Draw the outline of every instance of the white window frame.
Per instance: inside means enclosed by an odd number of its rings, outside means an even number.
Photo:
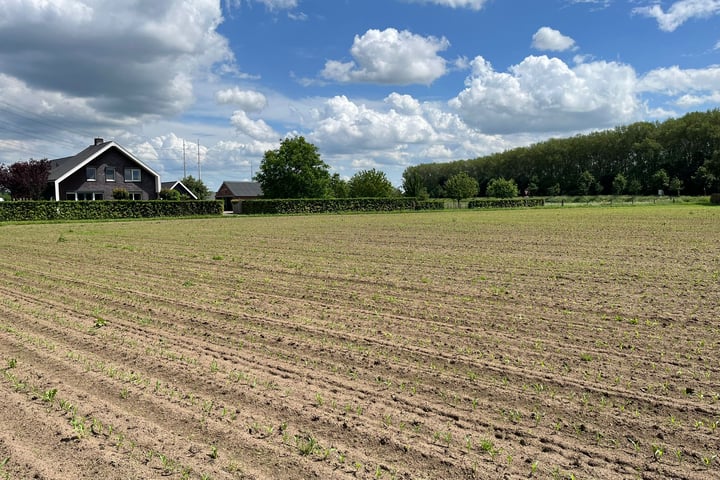
[[[126,183],[136,183],[141,182],[141,168],[124,168],[124,178]],[[135,173],[137,173],[137,177],[136,179]]]
[[[142,200],[142,192],[138,191],[131,191],[133,192],[128,192],[129,196],[129,200],[133,200],[137,201]]]
[[[84,201],[95,201],[104,200],[104,193],[100,192],[90,191],[92,192],[84,191],[76,191],[72,192],[66,192],[66,200],[71,201],[81,201],[78,198],[78,194],[85,196],[91,195],[90,199],[81,200]],[[72,196],[74,198],[68,198]]]
[[[97,171],[96,167],[88,166],[90,167],[86,167],[86,181],[93,182],[95,182],[97,177]],[[92,176],[91,174],[92,171]]]
[[[115,182],[116,171],[115,167],[106,167],[105,170],[105,178],[106,182]],[[108,174],[111,173],[111,175]]]

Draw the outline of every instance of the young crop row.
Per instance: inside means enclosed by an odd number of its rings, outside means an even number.
[[[7,226],[17,235],[28,234],[23,245],[0,240],[11,255],[0,259],[0,268],[13,273],[0,291],[3,341],[54,368],[36,371],[46,380],[25,397],[40,405],[44,395],[56,388],[56,397],[80,406],[80,415],[68,415],[68,426],[107,432],[107,425],[131,439],[144,458],[123,449],[125,461],[139,469],[177,465],[172,475],[251,475],[290,478],[299,471],[320,476],[398,478],[529,476],[548,478],[623,476],[704,478],[720,469],[714,447],[720,415],[717,356],[718,260],[700,261],[699,252],[716,253],[717,222],[712,210],[687,208],[656,210],[504,212],[306,218],[298,217],[187,220],[179,223],[177,236],[162,235],[168,223],[98,224]],[[141,425],[128,429],[130,413]],[[680,232],[692,239],[679,245]]]

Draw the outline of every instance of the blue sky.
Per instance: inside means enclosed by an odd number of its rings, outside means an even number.
[[[363,169],[378,168],[399,187],[403,170],[409,165],[471,158],[556,137],[565,137],[643,120],[660,121],[692,111],[703,111],[720,106],[720,0],[153,0],[125,2],[114,0],[4,0],[0,5],[0,162],[68,156],[90,144],[95,136],[116,140],[170,181],[197,172],[213,191],[225,180],[250,180],[266,150],[277,148],[282,137],[301,134],[316,145],[331,170],[346,178]]]

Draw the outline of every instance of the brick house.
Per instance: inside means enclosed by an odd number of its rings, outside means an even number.
[[[154,171],[113,140],[105,142],[102,138],[96,138],[93,144],[74,156],[51,160],[51,169],[48,180],[51,200],[111,200],[114,189],[121,188],[127,190],[132,200],[157,200],[161,187],[160,176]]]
[[[223,200],[224,210],[228,211],[233,210],[232,200],[239,200],[256,199],[263,196],[260,183],[256,182],[230,181],[224,181],[214,196],[218,200]]]

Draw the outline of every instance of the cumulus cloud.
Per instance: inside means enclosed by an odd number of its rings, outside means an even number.
[[[680,0],[673,3],[667,11],[664,11],[661,5],[657,4],[633,9],[634,13],[653,18],[657,21],[660,29],[667,32],[672,32],[687,21],[694,18],[706,18],[720,14],[720,0]]]
[[[51,0],[43,1],[7,0],[0,5],[0,71],[20,81],[33,91],[57,93],[68,99],[81,98],[93,109],[119,116],[157,116],[177,114],[193,101],[193,77],[210,71],[218,63],[233,63],[233,55],[225,39],[215,31],[222,19],[219,2],[211,0],[167,0],[155,2],[127,3],[102,0]]]
[[[720,66],[713,66],[703,69],[682,69],[677,66],[672,67],[656,69],[647,73],[642,79],[639,84],[639,90],[644,92],[659,93],[670,96],[704,92],[710,96],[720,94]]]
[[[570,37],[563,35],[560,31],[547,27],[541,27],[533,36],[532,43],[532,47],[539,50],[554,51],[564,51],[573,48],[575,45],[575,41]]]
[[[242,90],[236,86],[232,88],[216,92],[216,101],[220,104],[230,104],[238,106],[242,110],[246,112],[258,112],[263,110],[267,105],[267,98],[260,92],[249,90]]]
[[[240,110],[233,113],[231,118],[231,122],[238,132],[252,138],[253,139],[263,141],[270,141],[274,139],[278,139],[281,136],[263,120],[251,120],[244,111]]]
[[[361,82],[398,85],[421,84],[428,85],[446,73],[446,60],[437,54],[450,46],[446,38],[425,37],[406,31],[399,31],[391,27],[382,31],[374,29],[368,30],[364,35],[355,37],[351,52],[354,61],[344,62],[332,60],[327,62],[321,74],[324,78],[341,82]]]
[[[453,8],[468,8],[474,10],[480,10],[488,0],[404,0],[410,3],[433,4],[441,6],[445,6]]]
[[[466,81],[466,88],[449,103],[467,123],[487,133],[577,131],[584,129],[611,126],[630,121],[635,118],[641,106],[635,91],[637,79],[634,71],[631,67],[613,62],[600,62],[584,63],[571,68],[559,59],[545,56],[530,56],[504,73],[495,71],[490,63],[480,56],[473,61],[473,71]]]
[[[389,148],[399,144],[418,143],[430,141],[434,137],[435,133],[431,125],[421,116],[417,114],[400,114],[394,109],[385,112],[367,107],[363,104],[356,104],[344,96],[336,96],[327,101],[322,111],[317,114],[321,118],[312,135],[322,144],[331,148],[354,148],[359,150],[385,148]]]

